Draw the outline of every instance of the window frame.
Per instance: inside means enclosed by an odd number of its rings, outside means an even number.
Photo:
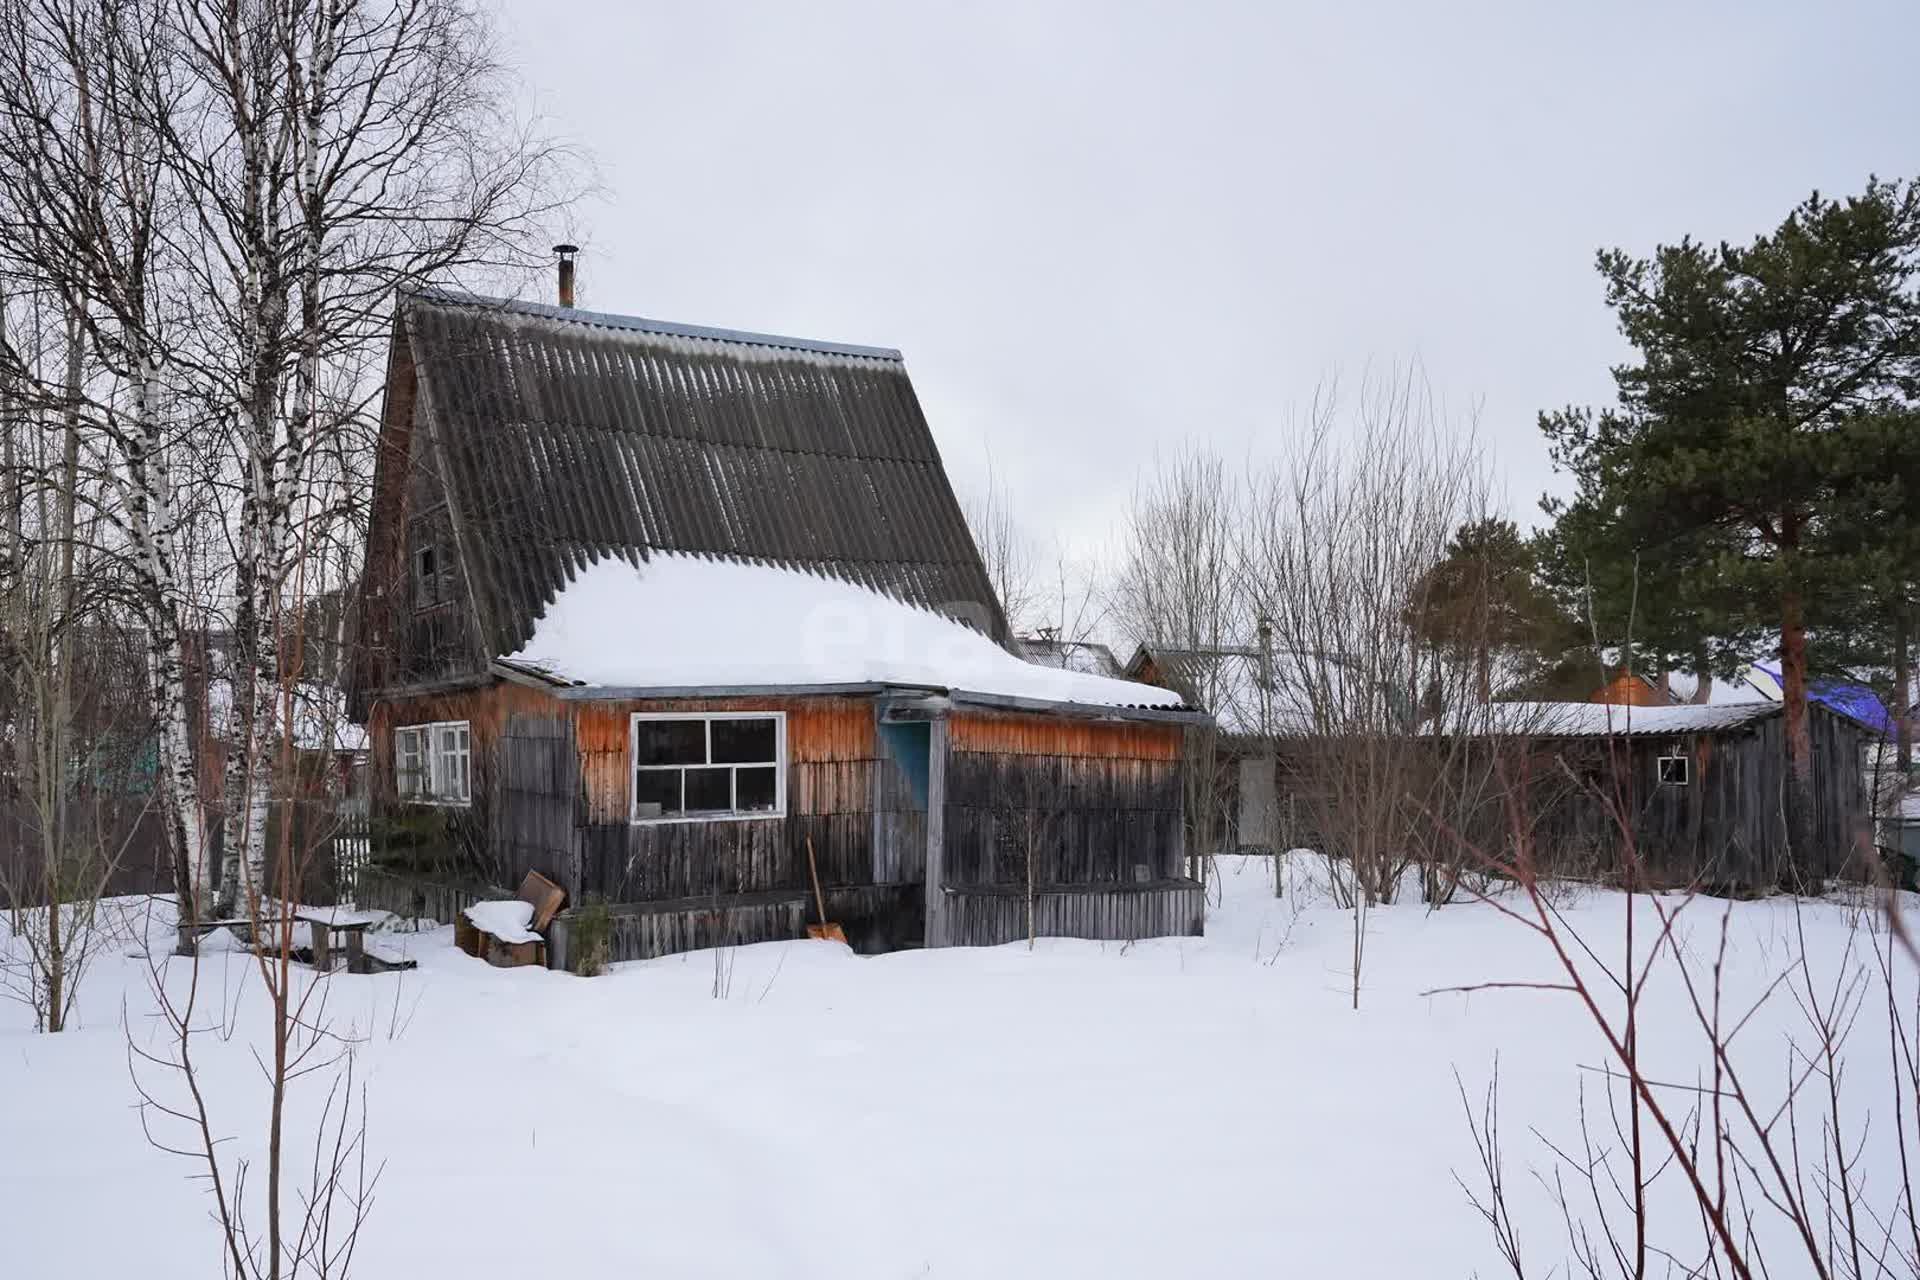
[[[1671,751],[1658,757],[1656,765],[1656,784],[1663,787],[1687,787],[1691,785],[1691,755],[1677,751]],[[1668,776],[1670,763],[1678,763],[1680,777],[1676,781]]]
[[[709,822],[733,822],[781,819],[787,817],[787,774],[788,758],[787,713],[780,710],[730,710],[726,711],[630,712],[627,765],[630,825],[664,825]],[[638,784],[640,772],[683,772],[698,768],[726,768],[736,775],[739,768],[764,768],[769,763],[773,766],[775,786],[774,806],[769,810],[708,812],[641,816],[638,812]],[[674,764],[642,766],[638,764],[638,731],[643,722],[694,721],[703,722],[706,761],[699,764]],[[712,722],[733,720],[772,720],[775,727],[774,759],[770,762],[752,761],[718,764],[712,763]],[[730,778],[730,791],[737,804],[738,778]]]
[[[403,803],[455,808],[470,808],[472,793],[472,741],[471,722],[467,720],[443,720],[395,726],[393,747],[394,773],[397,798]],[[461,793],[456,796],[448,793],[443,786],[440,735],[444,730],[459,730],[465,733],[465,745],[451,749],[448,755],[464,764]],[[409,794],[402,786],[403,734],[416,736],[420,765],[418,772],[423,790]]]
[[[417,611],[431,609],[444,602],[440,586],[440,549],[438,543],[429,536],[423,534],[416,538],[411,549],[410,564],[410,589],[412,607]]]

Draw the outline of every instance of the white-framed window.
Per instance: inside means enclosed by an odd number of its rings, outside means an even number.
[[[401,799],[433,804],[464,805],[470,803],[471,735],[468,721],[446,721],[396,728],[394,732],[397,793]]]
[[[1668,754],[1657,758],[1657,780],[1661,786],[1688,786],[1690,781],[1690,757],[1680,754]]]
[[[635,823],[775,818],[785,814],[786,719],[783,712],[717,712],[713,713],[636,713],[632,716],[630,738],[632,771],[631,816]]]

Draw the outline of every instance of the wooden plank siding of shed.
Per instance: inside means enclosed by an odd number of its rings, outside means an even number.
[[[1867,733],[1853,722],[1814,707],[1809,715],[1814,761],[1814,846],[1790,852],[1784,815],[1787,796],[1783,717],[1775,716],[1729,732],[1544,742],[1538,769],[1558,773],[1568,766],[1592,785],[1565,787],[1534,828],[1542,863],[1561,873],[1617,878],[1623,871],[1621,839],[1610,801],[1616,785],[1631,826],[1642,874],[1654,883],[1746,891],[1814,887],[1823,879],[1859,873],[1859,858],[1871,850],[1870,817],[1860,760]],[[1687,786],[1663,786],[1658,779],[1659,759],[1674,753],[1690,760]]]
[[[1049,886],[1133,883],[1136,866],[1145,866],[1149,881],[1178,877],[1183,847],[1182,820],[1181,726],[1148,722],[1087,720],[968,712],[950,717],[945,782],[943,884],[947,886],[1026,884],[1026,855],[1018,832],[1037,803],[1050,833],[1036,880]]]

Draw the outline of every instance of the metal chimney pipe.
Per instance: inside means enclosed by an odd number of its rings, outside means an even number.
[[[558,304],[564,308],[572,308],[575,303],[575,256],[578,251],[578,246],[570,243],[562,243],[554,245],[554,252],[559,256],[558,269]]]

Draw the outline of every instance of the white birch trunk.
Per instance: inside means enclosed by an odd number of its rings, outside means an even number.
[[[128,443],[129,526],[148,588],[150,688],[155,718],[160,728],[161,786],[172,820],[167,824],[192,900],[179,904],[183,917],[199,918],[213,899],[209,835],[200,789],[181,623],[182,596],[176,556],[177,522],[170,465],[161,438],[157,401],[159,371],[144,352],[137,357],[133,435]]]

